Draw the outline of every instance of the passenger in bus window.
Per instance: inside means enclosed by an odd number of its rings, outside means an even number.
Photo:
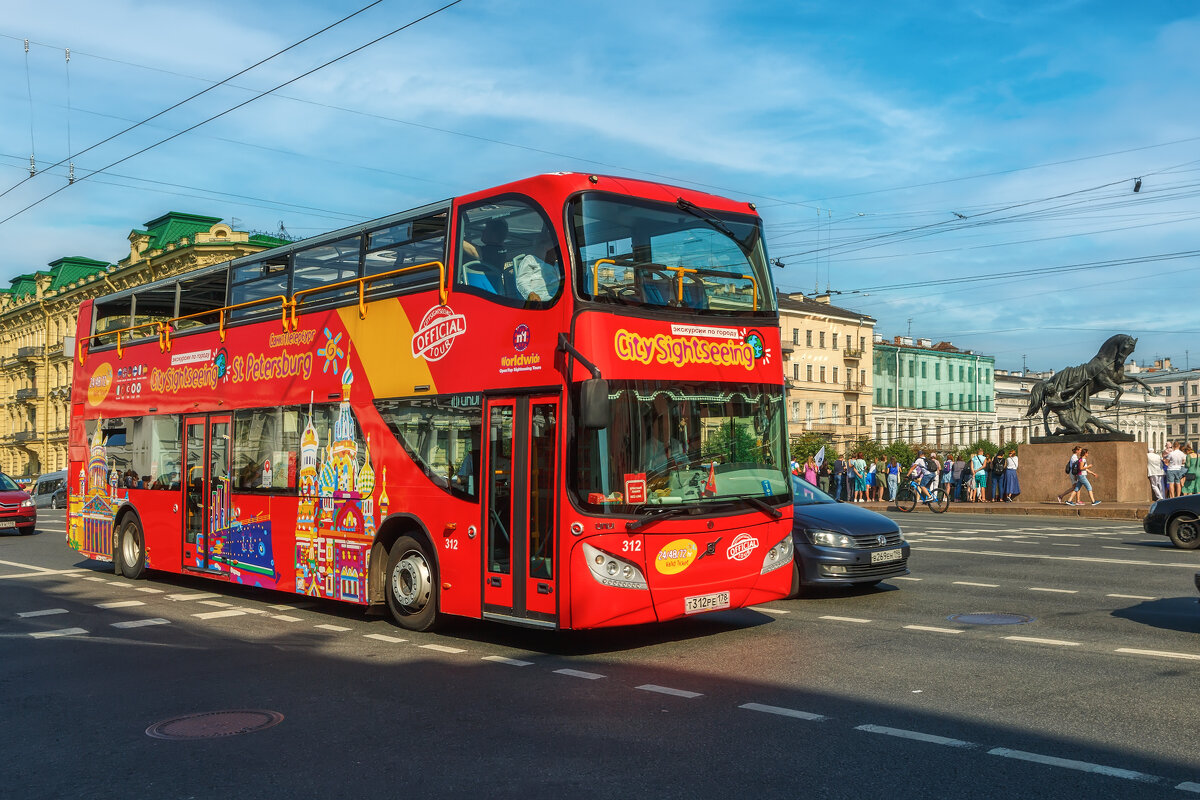
[[[562,271],[557,248],[552,232],[543,229],[534,239],[529,252],[518,255],[513,262],[516,288],[522,299],[532,302],[552,300],[557,295],[561,279]]]
[[[483,227],[480,244],[471,243],[464,235],[462,246],[465,259],[469,262],[474,261],[477,272],[466,271],[467,283],[495,294],[515,296],[511,273],[504,268],[508,258],[508,251],[505,245],[508,235],[508,226],[504,219],[495,218],[487,221]]]

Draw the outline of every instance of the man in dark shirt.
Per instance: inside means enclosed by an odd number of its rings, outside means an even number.
[[[840,456],[834,461],[833,468],[834,500],[841,501],[845,498],[845,485],[846,463]]]

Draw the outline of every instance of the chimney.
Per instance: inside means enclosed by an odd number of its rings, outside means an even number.
[[[922,338],[917,340],[918,346],[926,348],[932,348],[932,340],[927,338]]]
[[[910,347],[914,344],[912,337],[899,337],[899,344]]]
[[[830,305],[830,296],[827,292],[823,294],[819,294],[812,299],[817,303],[821,303],[826,305]]]
[[[883,334],[877,332],[873,334],[872,339],[873,343],[882,343],[884,340]]]

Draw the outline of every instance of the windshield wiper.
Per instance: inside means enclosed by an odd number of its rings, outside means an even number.
[[[682,197],[677,197],[676,206],[683,211],[699,218],[735,242],[744,255],[749,256],[753,247],[738,237],[724,221],[702,208]]]
[[[725,495],[721,499],[727,498],[743,500],[758,509],[767,514],[773,519],[778,519],[782,517],[782,513],[778,508],[767,503],[759,497],[754,495]]]
[[[663,509],[647,512],[647,516],[635,521],[630,521],[626,523],[626,530],[632,532],[640,529],[654,522],[671,517],[687,514],[693,514],[698,513],[698,509],[690,506],[674,506]]]

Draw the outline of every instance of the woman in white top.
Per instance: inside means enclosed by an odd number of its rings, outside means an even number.
[[[1021,493],[1020,486],[1017,474],[1018,460],[1015,449],[1010,449],[1009,454],[1006,460],[1005,484],[1004,488],[1005,492],[1004,500],[1007,502],[1012,502],[1013,498]]]

